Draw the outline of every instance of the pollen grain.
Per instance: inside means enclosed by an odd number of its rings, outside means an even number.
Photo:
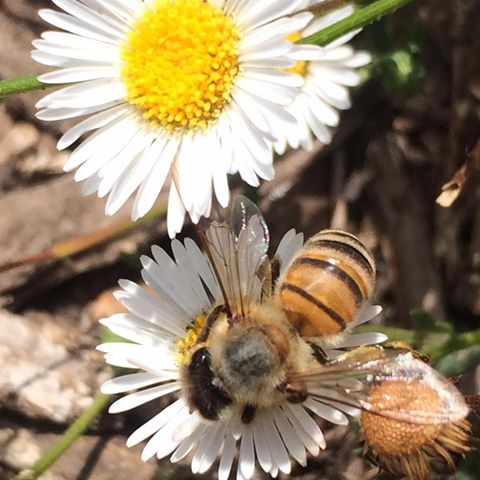
[[[195,319],[191,325],[187,330],[185,336],[177,342],[176,349],[176,361],[180,364],[185,364],[189,361],[191,354],[191,348],[195,345],[200,334],[206,322],[207,316],[202,314]]]

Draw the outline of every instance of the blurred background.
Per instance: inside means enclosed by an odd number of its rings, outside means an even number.
[[[332,144],[324,148],[318,143],[313,152],[293,151],[276,160],[276,179],[255,191],[243,191],[258,203],[268,223],[274,249],[284,232],[293,227],[309,236],[321,229],[332,226],[356,233],[374,253],[379,267],[375,301],[385,307],[379,322],[393,338],[410,342],[430,356],[434,365],[445,375],[454,376],[464,394],[480,393],[480,287],[480,29],[480,0],[419,0],[366,29],[354,39],[355,46],[371,51],[375,60],[364,71],[365,83],[353,92],[353,108],[344,114]],[[114,217],[104,217],[104,200],[82,196],[71,175],[61,172],[67,154],[56,152],[55,143],[69,122],[43,123],[34,119],[35,103],[45,94],[34,92],[0,101],[0,430],[0,478],[10,478],[36,461],[93,399],[100,384],[112,374],[94,348],[103,336],[98,319],[119,309],[111,296],[118,278],[140,279],[139,254],[148,253],[153,242],[170,250],[163,215],[165,197],[149,217],[133,226],[128,219],[129,205]],[[160,409],[158,404],[117,416],[102,414],[64,457],[41,478],[52,480],[121,479],[191,479],[189,466],[173,466],[168,462],[142,464],[139,447],[129,450],[124,446],[126,435]],[[31,41],[47,28],[35,11],[53,5],[47,0],[0,0],[0,79],[5,79],[44,71],[30,59]],[[363,459],[356,429],[325,426],[328,449],[304,469],[294,469],[291,479],[369,479],[377,475],[373,465]],[[456,479],[479,479],[480,459],[476,450],[460,463]],[[242,184],[233,177],[230,184],[242,192]],[[188,225],[180,237],[196,235]],[[199,478],[216,478],[214,472]]]

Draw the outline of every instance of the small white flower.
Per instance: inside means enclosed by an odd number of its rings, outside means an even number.
[[[216,305],[223,304],[221,289],[216,277],[221,278],[225,288],[245,293],[244,302],[259,303],[262,290],[255,274],[259,259],[268,246],[268,235],[262,236],[262,226],[255,215],[251,222],[243,223],[237,241],[237,270],[232,274],[230,265],[215,262],[216,274],[209,259],[192,240],[187,238],[183,244],[177,240],[172,241],[173,260],[162,248],[152,247],[153,258],[142,256],[142,277],[149,290],[129,281],[123,280],[119,282],[122,289],[115,296],[131,313],[114,315],[102,321],[111,331],[133,343],[106,343],[99,346],[109,364],[128,369],[140,369],[140,371],[112,379],[103,385],[102,392],[115,394],[138,390],[116,401],[110,407],[110,413],[124,412],[170,393],[176,392],[177,399],[134,432],[126,442],[129,447],[148,439],[141,457],[145,461],[155,456],[159,459],[169,456],[173,463],[189,457],[192,473],[205,473],[219,457],[218,480],[228,480],[234,460],[238,456],[237,479],[248,479],[253,476],[256,463],[274,478],[279,472],[290,473],[292,458],[301,465],[306,465],[308,453],[315,456],[326,446],[322,431],[312,416],[317,416],[336,424],[344,425],[348,423],[346,415],[359,413],[354,409],[332,401],[324,403],[310,396],[300,403],[284,401],[257,409],[251,422],[243,422],[238,410],[228,410],[213,421],[204,419],[189,403],[182,378],[189,347],[194,346],[205,323],[205,316]],[[281,240],[276,255],[284,269],[303,243],[303,236],[291,229]],[[344,336],[336,345],[337,349],[382,342],[386,338],[383,334],[370,333]],[[212,251],[232,252],[232,240],[227,230],[219,228],[215,232]],[[368,307],[357,319],[354,326],[369,320],[380,312],[380,307]],[[226,295],[235,302],[233,291]],[[335,356],[337,350],[326,352]],[[238,280],[238,290],[232,285]]]
[[[57,144],[59,149],[66,149],[86,134],[91,133],[73,152],[65,166],[66,171],[76,170],[75,181],[85,181],[83,192],[88,195],[97,192],[99,197],[107,196],[106,213],[112,215],[136,192],[131,218],[137,219],[146,214],[154,203],[167,178],[171,178],[167,223],[170,237],[181,231],[186,211],[194,222],[210,213],[213,194],[223,207],[230,201],[227,174],[238,173],[250,185],[257,186],[260,178],[273,178],[272,142],[282,137],[296,120],[283,108],[292,101],[302,83],[302,77],[280,71],[296,63],[289,57],[293,45],[284,36],[304,28],[313,16],[299,11],[306,0],[229,0],[208,2],[199,0],[52,0],[63,12],[42,9],[38,13],[45,21],[61,30],[44,32],[34,43],[33,60],[56,69],[39,77],[43,83],[72,84],[46,96],[38,102],[38,118],[48,121],[87,117],[65,133]]]
[[[284,153],[288,143],[292,148],[302,147],[308,149],[313,149],[313,137],[318,139],[324,144],[329,144],[332,139],[332,128],[337,126],[339,122],[339,110],[345,110],[351,107],[349,87],[357,86],[361,79],[358,69],[370,63],[371,58],[370,54],[364,51],[356,51],[347,43],[360,31],[356,30],[339,38],[325,47],[313,45],[297,45],[292,53],[297,62],[295,67],[287,70],[304,76],[304,82],[301,92],[289,106],[288,110],[298,122],[290,129],[275,144],[275,150],[280,154]],[[305,38],[351,15],[354,10],[354,6],[345,6],[313,19],[306,28],[297,34],[298,38]],[[309,0],[309,8],[324,1]],[[292,40],[297,39],[290,36]]]

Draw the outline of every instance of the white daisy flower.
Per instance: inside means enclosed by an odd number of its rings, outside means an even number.
[[[292,54],[297,61],[296,66],[286,71],[304,76],[304,82],[301,91],[293,103],[289,105],[288,110],[298,122],[275,142],[275,149],[279,154],[283,154],[288,144],[295,149],[301,147],[312,150],[314,137],[324,144],[329,144],[332,139],[332,128],[337,126],[339,122],[339,110],[345,110],[351,107],[349,88],[356,86],[362,81],[358,69],[370,63],[371,57],[369,53],[364,51],[357,51],[347,44],[360,30],[356,30],[341,37],[324,47],[313,45],[298,46]],[[312,19],[305,29],[289,37],[291,41],[307,37],[351,15],[354,10],[354,6],[348,5]],[[322,4],[324,0],[309,0],[309,9]]]
[[[125,279],[119,282],[122,289],[115,296],[130,312],[111,316],[101,322],[111,330],[132,343],[106,343],[99,346],[109,364],[124,368],[141,370],[107,381],[102,388],[103,393],[115,394],[136,390],[114,402],[109,409],[111,413],[124,412],[174,392],[177,399],[134,432],[126,441],[129,447],[149,439],[143,450],[142,459],[169,457],[173,463],[189,458],[193,473],[205,473],[219,459],[218,480],[227,480],[238,456],[237,479],[250,479],[257,464],[274,478],[279,472],[290,473],[293,460],[305,466],[308,454],[317,455],[326,445],[321,429],[313,417],[317,416],[335,424],[344,425],[348,423],[345,413],[355,415],[358,410],[332,400],[323,402],[313,396],[294,399],[279,393],[279,386],[255,404],[247,399],[245,404],[240,404],[235,395],[258,397],[258,390],[243,381],[236,392],[232,389],[227,367],[218,373],[215,366],[235,363],[222,361],[222,355],[235,356],[244,346],[247,354],[258,339],[250,335],[239,349],[220,343],[218,338],[226,328],[240,339],[245,331],[242,322],[250,322],[266,302],[265,283],[259,280],[268,246],[268,233],[259,214],[248,215],[249,203],[241,200],[242,220],[232,224],[213,223],[206,235],[210,254],[205,255],[191,239],[171,241],[173,258],[156,245],[152,249],[152,258],[142,256],[142,277],[149,290]],[[275,257],[281,264],[280,276],[303,243],[303,236],[291,229],[280,242]],[[369,333],[345,336],[336,349],[383,342],[386,338],[383,334]],[[260,326],[268,342],[281,339],[280,328],[268,324],[273,318]],[[364,323],[380,312],[380,307],[374,306],[364,310],[354,324]],[[255,369],[271,357],[260,355],[253,370],[246,373],[248,380],[257,381]],[[244,312],[245,317],[225,314],[225,294],[231,311]],[[240,358],[239,369],[251,369],[249,362]],[[316,365],[312,349],[307,354]],[[317,395],[322,395],[321,389],[316,389]]]
[[[312,14],[300,11],[306,0],[219,0],[52,0],[63,12],[46,9],[38,11],[41,18],[61,31],[46,31],[34,43],[33,59],[56,70],[38,77],[43,83],[72,84],[46,96],[38,102],[38,118],[48,121],[87,117],[63,135],[58,143],[60,150],[69,147],[86,134],[91,133],[73,152],[65,166],[66,171],[76,170],[75,181],[84,181],[83,192],[88,195],[97,192],[99,197],[107,196],[106,213],[112,215],[136,192],[131,214],[133,219],[141,218],[152,207],[167,177],[171,177],[167,223],[170,237],[181,231],[186,211],[194,222],[210,213],[213,194],[223,207],[230,201],[227,174],[238,173],[249,185],[257,186],[260,178],[273,178],[272,142],[295,122],[283,107],[292,102],[302,83],[300,76],[280,71],[296,64],[289,56],[293,46],[284,37],[304,27],[312,19]]]

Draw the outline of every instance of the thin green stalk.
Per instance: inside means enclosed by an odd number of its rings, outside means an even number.
[[[82,435],[92,422],[97,415],[106,408],[109,400],[109,396],[98,392],[92,403],[80,416],[65,432],[59,440],[29,469],[23,470],[14,477],[13,480],[32,480],[37,478],[50,468],[72,445],[78,437]]]
[[[330,43],[340,37],[352,31],[363,27],[381,19],[384,16],[395,11],[401,7],[413,1],[414,0],[378,0],[365,7],[358,9],[350,16],[312,35],[302,39],[297,43],[308,44],[314,44],[324,46]]]
[[[373,3],[363,8],[357,10],[349,17],[338,22],[315,34],[300,40],[299,43],[316,44],[321,46],[329,44],[334,40],[356,29],[361,28],[380,19],[384,16],[413,1],[414,0],[378,0]],[[0,81],[0,99],[12,95],[30,91],[44,89],[59,86],[52,84],[45,84],[41,82],[33,75]]]
[[[14,79],[0,81],[0,98],[6,97],[10,95],[23,93],[25,92],[44,89],[55,86],[56,85],[45,84],[39,81],[35,75],[29,75],[27,76],[14,78]]]

